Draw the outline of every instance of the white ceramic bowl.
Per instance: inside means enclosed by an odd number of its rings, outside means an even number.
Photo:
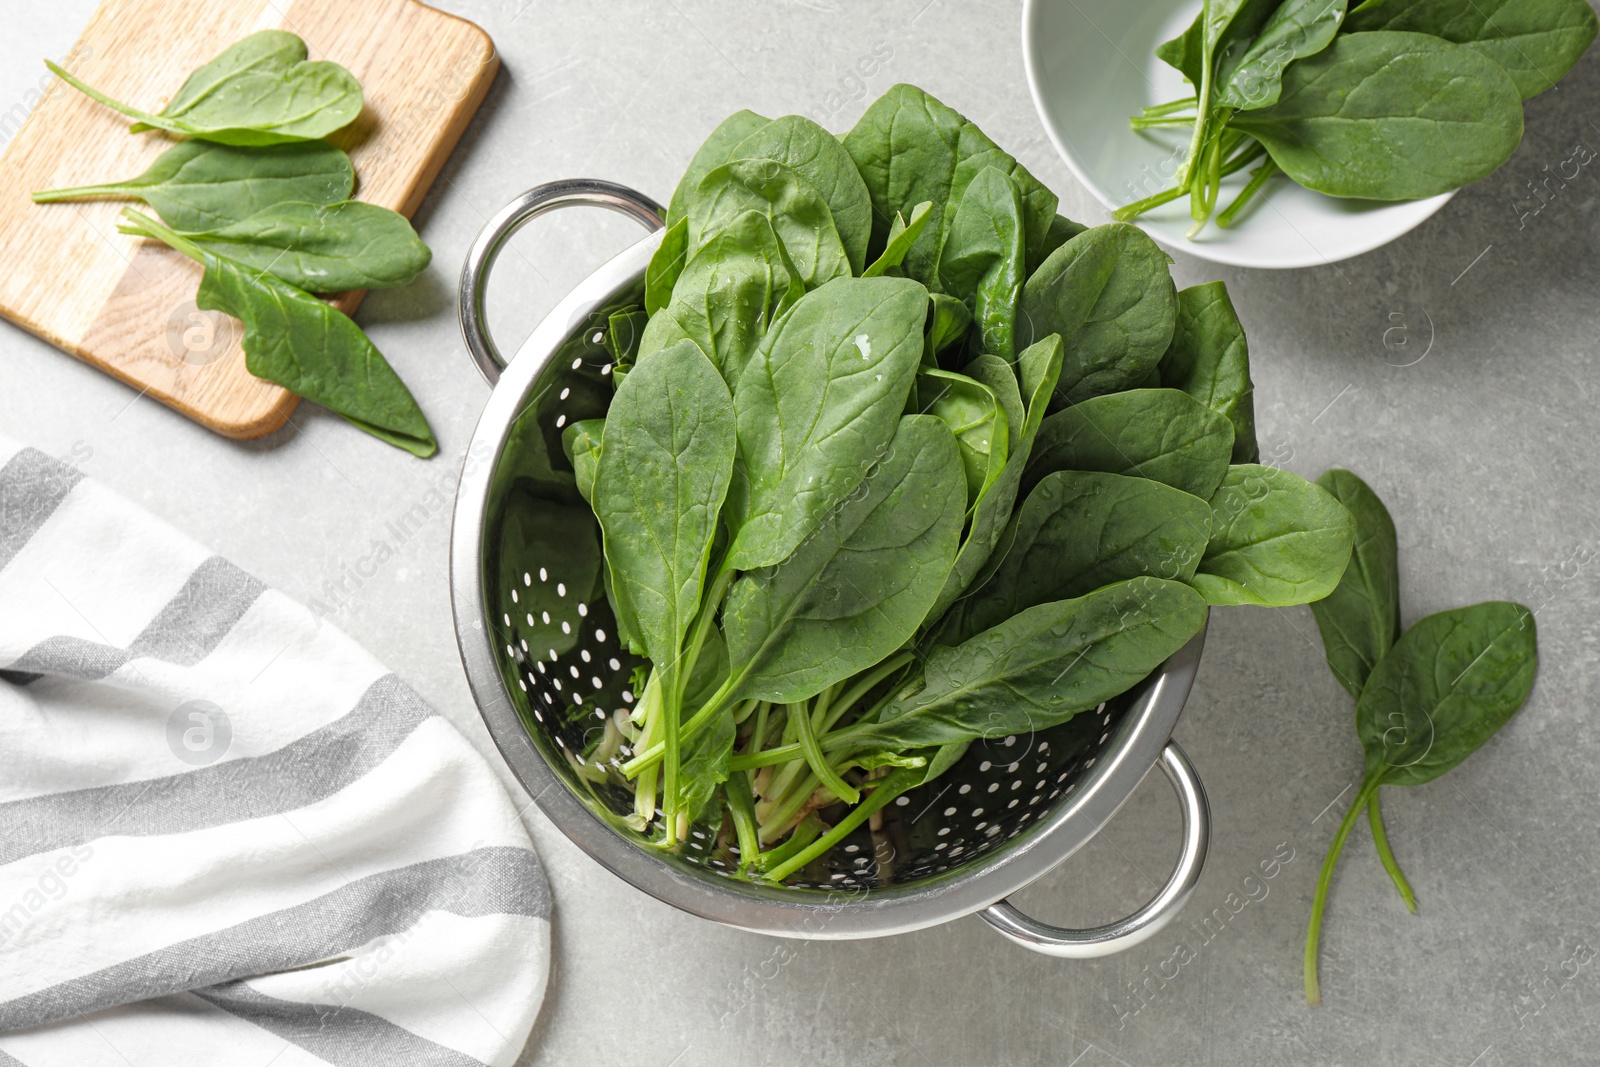
[[[1194,0],[1024,0],[1023,51],[1031,94],[1047,133],[1077,178],[1110,210],[1171,187],[1173,172],[1186,153],[1189,131],[1184,127],[1133,132],[1127,120],[1143,108],[1194,94],[1181,74],[1153,56],[1155,46],[1185,30],[1201,6]],[[1221,263],[1259,268],[1291,268],[1322,265],[1370,251],[1410,231],[1443,206],[1453,192],[1419,201],[1383,202],[1334,198],[1315,193],[1279,176],[1230,228],[1222,231],[1213,222],[1193,241],[1184,237],[1191,224],[1187,196],[1140,216],[1136,222],[1166,247]],[[1248,181],[1248,169],[1225,179],[1218,201],[1219,214]]]

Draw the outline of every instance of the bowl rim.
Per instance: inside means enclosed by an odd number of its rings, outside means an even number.
[[[974,913],[1014,893],[1066,860],[1110,820],[1160,759],[1192,685],[1204,643],[1204,629],[1139,687],[1136,702],[1112,729],[1114,734],[1076,788],[1008,842],[955,871],[903,887],[865,891],[809,891],[760,886],[670,863],[625,839],[593,812],[539,751],[518,715],[496,663],[486,606],[482,560],[491,481],[528,393],[563,342],[621,289],[639,281],[663,234],[659,231],[641,239],[582,280],[535,328],[494,386],[465,453],[452,518],[449,575],[456,639],[469,686],[486,728],[519,783],[562,834],[606,869],[656,899],[706,919],[757,933],[812,939],[849,939],[881,936],[931,927]]]
[[[1223,265],[1261,269],[1296,269],[1332,265],[1367,253],[1397,240],[1428,220],[1460,191],[1452,190],[1433,197],[1411,202],[1426,205],[1427,209],[1400,227],[1354,243],[1333,256],[1325,255],[1313,248],[1310,253],[1268,261],[1254,255],[1240,253],[1238,245],[1226,241],[1204,244],[1171,240],[1167,234],[1156,228],[1140,227],[1162,247]],[[1036,25],[1043,6],[1052,0],[1023,0],[1021,44],[1025,77],[1034,109],[1046,136],[1075,179],[1109,212],[1121,207],[1079,161],[1052,117],[1046,103],[1037,55]]]

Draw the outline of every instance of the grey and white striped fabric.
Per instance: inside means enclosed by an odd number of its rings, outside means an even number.
[[[441,716],[337,629],[68,466],[0,439],[0,1067],[109,1066],[511,1064],[524,1049],[548,976],[550,899],[547,882],[511,801],[480,756]]]

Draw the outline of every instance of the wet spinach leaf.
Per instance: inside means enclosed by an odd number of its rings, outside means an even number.
[[[853,273],[860,276],[866,264],[866,253],[872,227],[872,204],[866,187],[852,159],[836,138],[814,122],[799,116],[791,115],[779,118],[758,128],[735,146],[729,159],[770,159],[789,167],[806,179],[825,201]]]
[[[1022,204],[1018,189],[1001,169],[988,165],[971,181],[954,213],[941,251],[938,269],[940,286],[946,293],[961,296],[971,312],[980,352],[1014,359],[1017,306],[1024,278],[1025,256]]]
[[[919,238],[929,219],[932,206],[930,202],[924,202],[914,207],[908,220],[897,213],[888,235],[885,247],[874,262],[868,265],[862,273],[862,277],[874,277],[898,270],[906,254]]]
[[[687,250],[691,257],[721,230],[752,209],[766,215],[809,290],[835,278],[851,276],[853,267],[834,223],[827,201],[799,171],[770,159],[737,160],[712,170],[689,195],[687,213]]]
[[[1007,460],[1010,438],[1007,412],[995,392],[987,386],[965,375],[934,368],[924,368],[917,375],[918,409],[939,419],[955,434],[964,470],[968,504],[972,504],[998,478]]]
[[[1283,0],[1251,38],[1219,57],[1216,74],[1217,86],[1215,101],[1218,106],[1243,110],[1255,109],[1276,103],[1281,92],[1283,72],[1290,63],[1320,51],[1331,43],[1345,16],[1347,0]]]

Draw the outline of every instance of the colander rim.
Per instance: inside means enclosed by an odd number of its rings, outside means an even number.
[[[758,933],[813,939],[849,939],[891,935],[935,926],[979,911],[1023,888],[1070,857],[1110,820],[1160,759],[1191,688],[1204,643],[1204,630],[1146,680],[1079,786],[1008,843],[923,883],[865,891],[816,891],[754,885],[706,870],[700,875],[657,856],[620,835],[585,803],[539,751],[519,716],[495,659],[483,572],[484,544],[492,478],[532,387],[563,343],[621,290],[638,283],[663,234],[659,230],[640,239],[579,282],[533,330],[494,386],[465,453],[452,521],[449,576],[457,644],[472,695],[492,739],[519,783],[550,821],[574,844],[612,873],[657,900],[718,923]]]

